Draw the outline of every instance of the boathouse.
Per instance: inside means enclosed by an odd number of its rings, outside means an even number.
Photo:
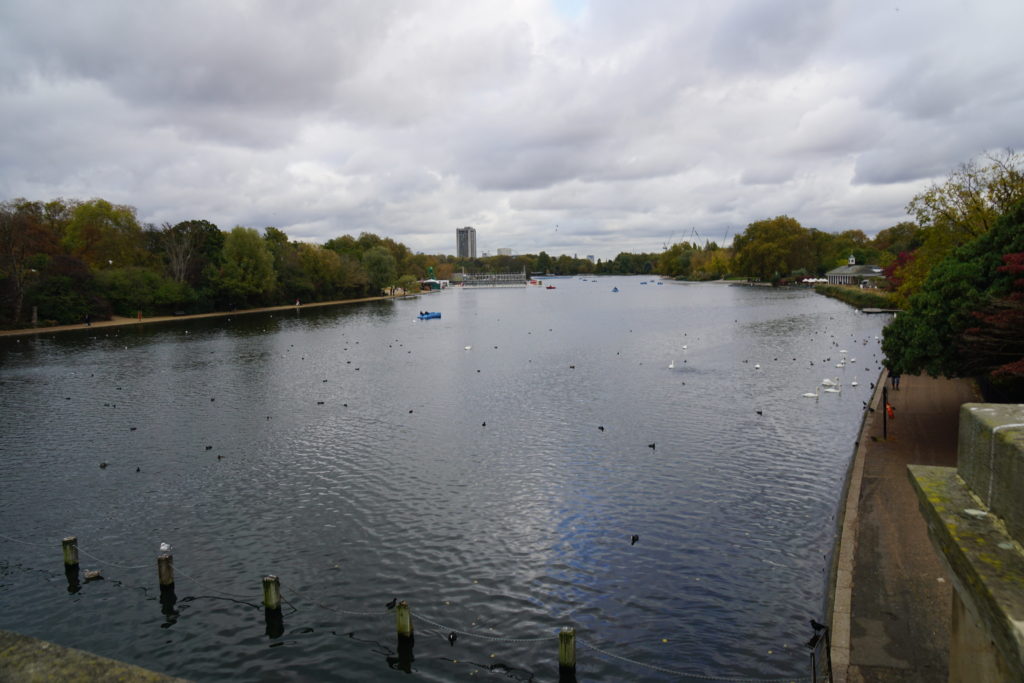
[[[852,254],[848,260],[848,264],[827,272],[826,276],[829,284],[840,285],[859,285],[870,288],[877,288],[884,278],[883,269],[879,266],[867,264],[857,265],[855,258]]]

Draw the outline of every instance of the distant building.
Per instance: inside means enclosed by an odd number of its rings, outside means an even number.
[[[497,256],[512,256],[512,248],[497,248]]]
[[[592,263],[596,263],[596,260],[595,255],[587,255],[587,260],[588,260]]]
[[[457,252],[456,254],[458,258],[468,258],[475,259],[477,255],[476,246],[476,230],[472,227],[467,227],[456,229],[457,237]]]
[[[882,268],[878,266],[869,264],[857,265],[855,257],[851,254],[846,265],[825,273],[829,284],[848,285],[860,285],[864,287],[876,288],[884,277]]]

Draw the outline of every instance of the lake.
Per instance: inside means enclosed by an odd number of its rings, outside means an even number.
[[[557,633],[564,625],[576,628],[580,681],[673,680],[684,674],[730,678],[808,677],[809,618],[823,619],[839,498],[864,408],[881,366],[878,337],[888,317],[870,316],[809,291],[604,277],[544,280],[557,289],[450,290],[412,299],[76,332],[0,342],[0,627],[195,680],[400,680],[392,598],[409,601],[416,631],[411,673],[426,680],[557,680]],[[105,578],[70,591],[61,563],[60,540],[77,535],[83,569],[101,569]],[[261,600],[261,576],[280,576],[284,633],[268,637]],[[161,542],[173,545],[176,603],[161,605],[155,559]],[[804,399],[826,378],[839,377],[843,391]],[[440,320],[417,320],[424,309],[441,311]]]

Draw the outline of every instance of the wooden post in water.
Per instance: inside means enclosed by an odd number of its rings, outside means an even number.
[[[276,575],[267,575],[262,579],[263,591],[263,599],[265,610],[266,632],[269,638],[273,639],[281,636],[284,630],[283,619],[280,603],[280,581]]]
[[[410,609],[408,603],[403,600],[396,607],[397,650],[397,665],[398,669],[410,674],[412,670],[414,640],[413,628]]]
[[[68,584],[68,593],[77,593],[80,588],[79,573],[79,564],[77,542],[77,537],[72,536],[62,539],[62,548],[65,574]]]
[[[413,638],[413,628],[409,606],[405,600],[399,602],[396,608],[396,621],[397,633],[400,638]]]
[[[173,565],[173,559],[172,555],[164,553],[157,558],[161,608],[164,615],[175,620],[176,620],[177,613],[174,608],[176,600]]]
[[[163,554],[157,557],[159,584],[162,590],[169,589],[173,590],[174,585],[173,560],[172,555],[168,554]]]
[[[69,536],[62,540],[63,559],[66,568],[77,568],[79,564],[77,541],[77,537],[73,536]]]
[[[278,577],[273,575],[269,575],[262,578],[263,592],[263,599],[264,605],[267,610],[280,610],[280,583]]]
[[[571,627],[563,627],[559,635],[559,677],[560,681],[575,681],[576,659],[575,634],[575,629]]]

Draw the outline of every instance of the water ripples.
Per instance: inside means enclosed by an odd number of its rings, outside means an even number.
[[[881,323],[814,294],[715,286],[641,288],[625,277],[613,298],[602,283],[564,282],[558,290],[454,291],[429,298],[443,320],[416,321],[418,300],[183,323],[107,337],[74,335],[0,347],[0,511],[21,537],[56,542],[70,532],[97,555],[127,567],[152,561],[158,541],[173,542],[181,577],[176,621],[159,612],[146,571],[111,568],[107,586],[89,585],[70,603],[28,567],[53,564],[44,551],[0,541],[1,557],[26,557],[21,565],[0,565],[0,624],[198,680],[325,677],[342,669],[371,677],[394,664],[394,640],[384,603],[399,595],[427,619],[461,632],[526,639],[551,636],[550,647],[463,639],[453,651],[436,625],[419,622],[415,672],[425,680],[446,680],[469,672],[452,661],[502,661],[510,677],[551,676],[556,628],[575,624],[583,643],[671,670],[732,676],[802,675],[806,619],[821,614],[838,497],[868,386],[810,400],[799,397],[836,371],[821,361],[860,341],[858,378],[878,347],[865,345]],[[258,610],[218,594],[250,595],[258,606],[260,574],[278,573],[293,607],[281,639],[267,639]],[[665,680],[669,675],[587,652],[581,673],[593,680]],[[106,633],[87,633],[73,623],[104,619]],[[41,609],[26,609],[16,591]]]

